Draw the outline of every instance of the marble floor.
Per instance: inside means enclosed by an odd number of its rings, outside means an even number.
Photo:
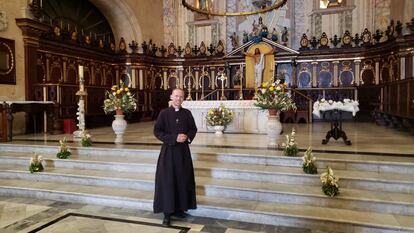
[[[380,126],[367,122],[344,122],[343,128],[353,145],[346,145],[342,139],[337,140],[331,139],[325,146],[321,142],[325,137],[330,128],[330,124],[326,122],[316,122],[312,124],[283,124],[283,133],[278,140],[278,144],[281,145],[285,139],[284,135],[289,134],[294,127],[296,131],[296,140],[300,148],[305,151],[310,145],[314,151],[321,151],[344,152],[374,154],[401,154],[414,155],[414,136],[408,132]],[[191,147],[205,147],[234,148],[258,150],[263,150],[274,149],[267,147],[267,137],[263,134],[237,134],[225,132],[223,136],[217,136],[213,133],[198,133]],[[129,124],[124,137],[124,144],[116,147],[135,148],[145,146],[159,146],[161,142],[153,136],[153,122],[145,122],[139,123]],[[70,142],[72,139],[72,135],[55,135],[35,134],[33,135],[18,135],[13,137],[14,141],[33,141],[30,143],[56,142],[66,136]],[[115,138],[112,128],[108,127],[103,127],[89,130],[95,143],[107,144],[108,143],[112,144]]]
[[[108,207],[93,205],[79,204],[45,200],[26,198],[15,198],[0,196],[0,232],[5,233],[19,232],[20,233],[27,232],[32,233],[36,232],[43,233],[89,233],[93,232],[106,233],[134,232],[151,233],[183,233],[187,232],[236,233],[266,232],[271,233],[325,233],[322,231],[315,231],[303,228],[265,225],[200,217],[189,216],[185,219],[173,219],[173,226],[168,228],[161,226],[161,215],[156,215],[151,212],[139,210]]]

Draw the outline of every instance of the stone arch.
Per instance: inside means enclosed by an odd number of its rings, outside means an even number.
[[[112,29],[117,45],[119,42],[121,37],[123,37],[127,43],[131,42],[133,40],[138,41],[142,41],[143,39],[141,27],[134,13],[125,0],[119,0],[115,1],[111,0],[90,0],[90,2],[96,6],[106,18]]]

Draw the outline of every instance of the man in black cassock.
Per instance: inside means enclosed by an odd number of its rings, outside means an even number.
[[[197,130],[194,119],[190,111],[181,107],[184,97],[184,91],[181,89],[174,89],[170,97],[172,106],[161,111],[156,121],[154,128],[154,135],[163,142],[158,160],[155,180],[154,213],[164,213],[164,219],[162,224],[166,226],[170,226],[170,218],[172,214],[178,217],[185,217],[184,211],[196,208],[196,198],[194,172],[189,145],[193,140],[196,134]]]

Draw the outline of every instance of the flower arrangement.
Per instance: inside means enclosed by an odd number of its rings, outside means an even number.
[[[81,140],[80,140],[82,147],[88,147],[92,146],[92,141],[90,133],[89,135],[84,129],[81,134]]]
[[[59,151],[56,156],[58,157],[56,158],[62,159],[66,159],[70,157],[71,155],[71,153],[67,145],[66,146],[67,140],[66,142],[66,137],[65,137],[61,140],[59,140],[60,146]]]
[[[210,108],[206,116],[207,123],[212,126],[226,126],[229,124],[230,124],[234,117],[234,112],[225,107],[223,104],[219,104],[221,105],[217,108]]]
[[[116,85],[112,86],[111,91],[107,91],[106,93],[106,97],[108,97],[104,100],[104,104],[103,108],[105,113],[107,114],[113,112],[117,110],[121,110],[122,112],[126,112],[135,111],[137,106],[137,101],[131,93],[128,87],[125,87],[123,82],[122,82],[118,85]]]
[[[315,164],[316,159],[317,158],[313,156],[311,147],[309,147],[302,158],[303,162],[303,163],[302,167],[304,172],[308,174],[317,174],[317,168]]]
[[[290,97],[286,89],[288,84],[286,83],[280,84],[280,80],[278,80],[273,83],[264,82],[258,89],[255,94],[254,99],[255,101],[254,105],[264,109],[276,109],[280,111],[284,111],[292,109],[296,111],[296,105]]]
[[[298,147],[296,142],[295,141],[295,129],[293,128],[291,133],[290,135],[286,135],[286,142],[284,143],[282,143],[284,155],[289,156],[296,156],[298,152]]]
[[[328,166],[327,169],[327,171],[322,174],[321,173],[320,179],[322,183],[322,191],[323,191],[325,195],[333,197],[339,194],[339,183],[338,185],[339,178],[335,177],[332,169]]]
[[[42,156],[36,154],[31,158],[29,168],[30,173],[38,172],[42,172],[44,169]]]

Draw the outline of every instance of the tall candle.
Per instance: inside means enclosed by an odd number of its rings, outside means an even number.
[[[84,73],[84,69],[82,68],[85,68],[81,65],[78,66],[79,75],[80,81],[83,77]]]

